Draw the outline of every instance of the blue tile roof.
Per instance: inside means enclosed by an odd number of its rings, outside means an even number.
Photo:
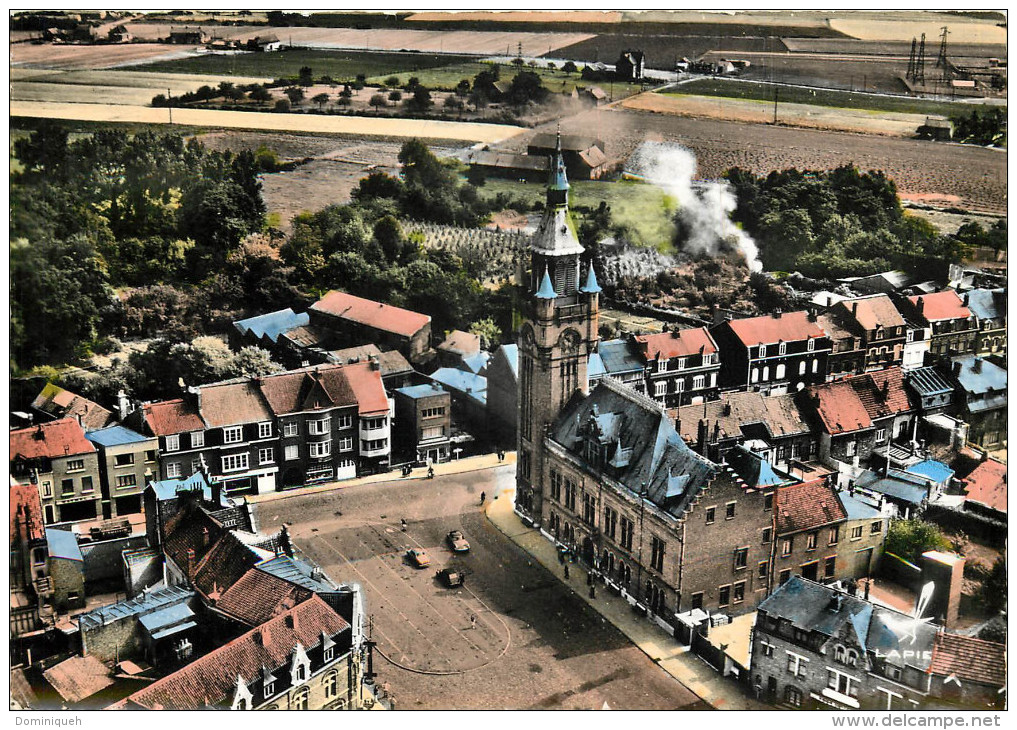
[[[154,634],[166,628],[193,618],[195,614],[185,602],[181,602],[145,615],[140,618],[140,623],[150,634]]]
[[[972,355],[953,358],[954,365],[960,364],[960,372],[955,374],[955,378],[962,388],[970,395],[983,395],[993,391],[1001,391],[1005,393],[1007,386],[1007,375],[1006,370],[985,359]]]
[[[908,467],[905,471],[925,477],[937,484],[944,484],[954,475],[954,471],[941,462],[934,460],[926,460]]]
[[[150,438],[136,432],[121,425],[116,425],[105,428],[85,433],[85,438],[92,442],[101,446],[107,447],[148,441]]]
[[[212,500],[212,492],[211,487],[201,472],[197,472],[183,480],[175,478],[150,482],[148,486],[153,489],[159,502],[176,498],[179,491],[191,491],[200,488],[204,499],[208,502]],[[230,506],[224,494],[221,499],[222,506]]]
[[[603,362],[607,374],[614,375],[626,373],[641,372],[643,368],[643,364],[636,353],[632,350],[627,340],[619,339],[615,340],[604,341],[599,344],[598,351]]]
[[[83,562],[83,557],[76,536],[68,530],[46,528],[47,549],[50,558],[59,558]]]
[[[602,290],[598,283],[593,265],[591,264],[589,268],[587,279],[581,290],[584,293],[600,293]]]
[[[589,355],[587,375],[589,379],[601,377],[606,374],[606,369],[602,358],[599,353],[594,352]]]
[[[980,320],[1000,319],[1006,316],[1006,289],[974,289],[967,292],[967,308]]]
[[[845,489],[844,491],[837,492],[847,516],[848,520],[856,520],[877,518],[881,516],[881,512],[874,507],[860,500]]]
[[[487,378],[478,375],[453,368],[441,368],[430,375],[432,380],[446,386],[447,388],[472,398],[483,405],[486,405]]]
[[[285,309],[234,322],[234,327],[244,333],[248,333],[259,339],[265,335],[274,343],[283,332],[309,323],[309,317],[308,313],[296,314],[291,308]]]
[[[395,392],[399,393],[415,400],[421,398],[434,396],[443,394],[447,392],[433,383],[398,388]]]
[[[545,270],[541,283],[541,284],[535,296],[541,299],[555,299],[557,295],[551,282],[550,278],[546,269]]]
[[[338,587],[324,572],[319,569],[315,572],[316,566],[302,560],[283,555],[263,562],[257,565],[257,569],[294,584],[316,592],[328,592],[333,591]]]
[[[127,617],[147,613],[176,603],[187,602],[196,595],[194,591],[181,586],[173,586],[140,594],[131,599],[100,607],[79,616],[79,625],[86,628],[101,625]]]
[[[483,350],[468,357],[462,358],[462,363],[467,370],[476,374],[480,372],[487,364],[491,355]]]
[[[737,446],[727,453],[726,458],[730,466],[747,485],[753,487],[762,487],[786,484],[789,480],[778,475],[767,461],[758,455],[741,446]]]
[[[889,476],[884,476],[867,470],[855,481],[855,486],[915,505],[919,505],[928,497],[928,488],[924,479],[916,475],[909,475],[905,473],[893,473]]]

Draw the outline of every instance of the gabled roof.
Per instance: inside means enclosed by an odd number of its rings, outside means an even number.
[[[927,459],[905,468],[907,472],[927,479],[936,484],[946,485],[947,481],[954,476],[954,471],[940,461]]]
[[[736,446],[724,455],[728,465],[747,486],[755,488],[762,488],[782,485],[788,483],[788,477],[779,475],[767,461],[759,455],[742,446]]]
[[[959,371],[953,376],[963,390],[969,395],[979,396],[997,392],[1002,392],[1004,396],[1004,404],[1007,385],[1007,371],[989,360],[973,355],[953,358],[954,367],[959,366]]]
[[[156,436],[163,436],[187,432],[204,430],[206,426],[193,403],[180,399],[167,401],[148,403],[142,405],[145,422],[152,434]]]
[[[601,341],[598,346],[598,352],[608,375],[617,375],[634,373],[643,371],[644,365],[636,351],[626,339]]]
[[[499,357],[499,352],[507,363],[514,377],[518,377],[518,346],[515,344],[504,344],[493,355],[494,358]]]
[[[809,387],[806,391],[809,397],[808,402],[814,409],[826,432],[833,435],[871,428],[872,422],[867,411],[851,383],[846,380],[842,380]]]
[[[912,296],[907,298],[925,320],[930,322],[963,318],[967,320],[971,315],[970,310],[964,306],[960,297],[952,288],[935,293]]]
[[[481,341],[480,336],[472,333],[459,330],[452,330],[441,344],[438,345],[437,349],[443,351],[460,355],[466,357],[480,352],[481,346]]]
[[[265,561],[257,566],[257,570],[265,572],[294,584],[315,592],[327,592],[335,590],[338,586],[317,566],[307,561],[286,555],[281,555]]]
[[[539,133],[532,138],[529,143],[529,147],[541,149],[555,149],[560,138],[560,146],[562,150],[569,151],[577,151],[584,150],[592,146],[601,146],[603,143],[597,138],[582,135],[568,134],[557,135],[552,133]]]
[[[271,411],[278,415],[356,405],[356,397],[346,375],[347,367],[335,364],[313,366],[262,377],[259,382],[261,392]]]
[[[158,501],[163,501],[177,498],[179,492],[201,490],[203,499],[207,502],[212,502],[212,492],[211,487],[201,470],[186,478],[173,478],[149,482],[145,490],[152,489]]]
[[[81,426],[74,418],[65,418],[59,420],[9,432],[10,460],[20,457],[24,459],[47,458],[51,459],[74,455],[96,453],[96,447],[87,439]]]
[[[186,508],[178,511],[169,519],[164,528],[165,536],[163,547],[166,556],[172,559],[182,571],[186,571],[188,560],[188,550],[194,550],[195,567],[227,530],[215,519],[199,508]]]
[[[202,709],[207,705],[217,705],[232,698],[238,675],[250,681],[260,674],[264,667],[275,669],[288,664],[293,650],[298,643],[307,651],[321,644],[322,636],[334,637],[350,629],[349,624],[316,595],[312,597],[175,672],[147,686],[130,696],[128,703],[150,709],[189,710]]]
[[[461,363],[461,369],[477,374],[484,372],[490,358],[490,354],[485,351],[480,351],[472,355],[462,358]]]
[[[44,671],[43,675],[63,700],[74,705],[113,685],[115,681],[109,676],[111,671],[98,659],[92,655],[86,656],[74,656]]]
[[[38,486],[30,483],[20,484],[11,476],[9,494],[10,524],[10,530],[9,534],[12,546],[19,540],[33,541],[45,539],[43,510]]]
[[[217,611],[225,613],[249,626],[257,626],[305,601],[313,595],[313,591],[256,568],[248,571],[227,590],[220,597],[214,606]]]
[[[876,295],[843,301],[834,306],[838,308],[843,308],[847,314],[853,318],[863,330],[876,330],[878,325],[884,328],[897,327],[903,327],[905,323],[903,318],[889,297],[883,294]]]
[[[47,550],[50,558],[60,558],[79,562],[83,562],[83,558],[77,538],[72,531],[53,528],[47,528],[45,532],[47,544]]]
[[[380,366],[382,378],[413,372],[413,367],[398,350],[381,351],[375,344],[371,343],[361,346],[329,351],[328,356],[330,361],[341,364],[351,364],[356,362],[367,361],[372,357],[376,358]]]
[[[980,504],[1003,513],[1007,513],[1007,486],[1006,481],[1007,465],[993,459],[988,459],[977,465],[964,480],[965,489],[967,496],[966,501]]]
[[[432,380],[444,386],[449,390],[468,396],[482,404],[486,404],[487,378],[473,373],[453,368],[440,368],[430,375]]]
[[[689,449],[677,433],[672,422],[656,403],[609,378],[604,378],[586,398],[574,397],[564,408],[552,426],[550,438],[585,462],[584,439],[596,438],[608,452],[606,456],[612,461],[611,476],[636,495],[644,483],[646,498],[676,517],[698,492],[720,473],[720,467]],[[675,477],[684,477],[679,490],[675,492]]]
[[[794,395],[765,396],[758,392],[724,392],[720,399],[699,404],[681,406],[669,412],[678,420],[681,434],[688,443],[698,439],[698,424],[701,419],[706,420],[711,436],[715,425],[719,426],[718,439],[739,438],[744,435],[745,426],[756,424],[764,426],[772,438],[810,433],[811,429],[795,400]]]
[[[367,362],[361,362],[345,366],[344,371],[348,382],[358,405],[358,412],[360,416],[375,415],[388,412],[389,407],[388,400],[381,377],[381,370],[376,370],[372,364]]]
[[[892,470],[888,476],[873,471],[865,470],[855,481],[855,488],[868,490],[884,496],[918,506],[929,496],[929,482],[922,477]]]
[[[297,315],[292,309],[287,308],[234,322],[234,327],[243,334],[248,334],[256,339],[266,337],[275,344],[281,334],[289,330],[309,323],[309,315],[305,312]]]
[[[838,497],[843,507],[848,520],[858,520],[878,518],[882,515],[879,510],[856,497],[847,490],[838,491]]]
[[[837,497],[836,490],[824,480],[817,480],[778,488],[774,506],[777,516],[777,529],[779,534],[785,534],[816,529],[825,525],[846,520],[847,514]]]
[[[725,323],[744,346],[750,347],[762,344],[771,344],[805,340],[812,338],[825,337],[824,333],[815,321],[810,320],[808,312],[798,311],[750,318],[730,320]]]
[[[848,378],[871,419],[877,419],[913,410],[916,405],[911,403],[908,391],[904,388],[903,371],[897,366]]]
[[[239,380],[200,386],[200,412],[205,423],[212,428],[268,421],[272,419],[272,413],[261,393],[256,380]]]
[[[214,601],[230,588],[248,571],[264,559],[263,552],[244,543],[231,531],[225,531],[196,566],[192,580],[193,586],[205,596]]]
[[[101,446],[106,447],[124,445],[135,443],[143,443],[152,439],[120,425],[116,425],[102,429],[88,432],[85,436],[90,441]]]
[[[81,417],[81,424],[85,430],[104,428],[115,420],[113,413],[94,402],[51,383],[47,383],[30,406],[57,419],[68,417]]]
[[[817,324],[832,341],[834,353],[854,350],[856,335],[840,321],[846,315],[842,312],[832,309],[817,316]]]
[[[144,615],[176,604],[187,603],[195,597],[195,592],[183,586],[171,586],[143,593],[131,599],[100,607],[78,616],[79,625],[86,630],[92,628],[133,616]]]
[[[314,311],[406,337],[411,337],[432,321],[429,316],[408,310],[362,298],[338,291],[331,291],[309,308]]]
[[[331,336],[328,330],[308,324],[299,326],[286,330],[279,335],[280,339],[286,340],[290,342],[294,345],[301,348],[309,348],[321,346],[329,340]]]
[[[912,388],[920,397],[928,397],[952,392],[953,386],[932,366],[910,370],[905,375],[906,384]]]
[[[1005,645],[964,635],[943,632],[936,635],[929,673],[941,676],[953,676],[961,681],[996,687],[1006,687],[1007,658]]]
[[[713,354],[717,352],[717,346],[709,332],[705,327],[680,330],[673,330],[656,334],[634,336],[634,340],[644,359],[648,360],[667,359],[675,357],[688,356],[700,354]]]
[[[995,289],[973,289],[966,292],[968,309],[980,320],[984,321],[988,320],[1005,319],[1007,302],[1006,289],[1002,288]]]

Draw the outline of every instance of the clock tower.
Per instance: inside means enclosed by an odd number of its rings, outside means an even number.
[[[580,258],[584,251],[578,240],[568,209],[568,183],[561,148],[559,131],[555,152],[551,158],[545,209],[539,226],[530,243],[530,270],[527,278],[529,294],[518,342],[519,376],[516,510],[539,526],[541,516],[545,476],[544,437],[548,425],[554,421],[565,404],[577,391],[588,392],[587,368],[589,357],[598,340],[599,286],[591,263],[582,271]]]

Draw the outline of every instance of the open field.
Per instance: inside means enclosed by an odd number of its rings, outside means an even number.
[[[593,110],[562,121],[562,128],[573,134],[591,134],[605,140],[607,155],[626,159],[643,140],[674,142],[686,146],[697,155],[700,179],[719,178],[727,168],[738,166],[764,176],[776,168],[827,169],[850,163],[862,169],[881,170],[895,180],[899,191],[906,196],[923,195],[945,196],[945,204],[992,213],[1005,214],[1007,201],[1007,152],[976,147],[899,138],[691,118],[613,108]],[[500,148],[522,152],[534,133],[555,131],[550,124],[511,138]]]
[[[580,207],[597,208],[602,200],[611,207],[613,222],[629,227],[636,245],[665,249],[669,247],[675,232],[673,220],[675,201],[667,196],[659,188],[643,183],[631,181],[608,182],[604,181],[570,181],[570,203],[573,208]],[[494,198],[499,192],[527,200],[531,205],[544,200],[546,186],[540,183],[528,183],[494,178],[490,178],[478,190],[481,196]]]
[[[339,80],[354,80],[358,74],[383,77],[400,72],[416,72],[429,68],[463,62],[467,58],[450,55],[415,53],[382,53],[354,51],[332,51],[297,49],[289,49],[275,53],[238,53],[222,54],[208,53],[162,62],[156,62],[136,67],[140,69],[168,73],[218,74],[227,76],[244,75],[264,76],[271,79],[297,77],[301,67],[310,66],[315,78],[327,75]]]
[[[195,91],[203,85],[215,87],[228,77],[187,74],[167,74],[109,70],[77,71],[42,71],[14,67],[11,71],[10,98],[16,101],[68,103],[82,103],[147,106],[155,95],[169,93],[176,95]],[[235,83],[261,83],[270,79],[254,77],[233,77],[228,79]]]
[[[960,102],[951,102],[823,89],[814,89],[722,78],[701,78],[682,84],[665,94],[693,95],[756,100],[772,102],[777,89],[780,103],[795,103],[847,109],[858,109],[918,115],[940,115],[969,114],[972,108],[971,104]]]
[[[157,58],[165,60],[193,55],[195,47],[191,46],[159,44],[81,45],[28,44],[24,43],[10,46],[12,67],[20,65],[56,69],[101,69],[127,66]]]
[[[912,38],[898,41],[889,40],[869,41],[850,38],[830,38],[826,39],[804,38],[782,38],[782,43],[792,52],[849,54],[909,56]],[[951,59],[964,58],[1005,58],[1007,54],[1007,46],[1002,44],[979,44],[955,43],[950,37],[948,54]],[[927,37],[927,54],[929,40]]]
[[[387,118],[347,117],[332,115],[292,114],[220,111],[176,108],[172,110],[174,124],[210,128],[214,127],[274,131],[307,132],[322,134],[355,135],[373,138],[417,138],[435,140],[450,140],[462,142],[496,143],[521,132],[522,128],[506,125]],[[11,101],[10,116],[116,123],[168,123],[168,109],[123,105],[50,103]]]
[[[777,114],[778,124],[818,129],[909,137],[914,136],[917,129],[926,120],[924,115],[906,114],[786,103],[782,101],[778,106]],[[639,111],[763,124],[772,123],[774,110],[772,100],[750,100],[673,93],[661,94],[651,92],[635,96],[622,102],[623,107]]]
[[[830,21],[830,27],[847,35],[864,40],[906,40],[926,34],[929,39],[937,38],[941,31],[942,26],[946,25],[950,31],[949,41],[956,43],[982,43],[1005,44],[1007,39],[1006,27],[999,27],[993,23],[966,18],[942,16],[919,20],[910,18],[910,14],[902,13],[903,20],[880,18],[835,18]]]
[[[908,56],[858,56],[842,54],[786,53],[769,49],[765,51],[755,50],[740,52],[738,57],[750,61],[752,65],[740,74],[743,78],[754,80],[851,90],[857,90],[896,93],[903,93],[907,90],[901,78],[907,70]],[[716,62],[723,58],[731,58],[731,53],[720,51],[712,51],[704,55],[704,59]],[[928,79],[933,76],[931,69],[927,73]]]
[[[618,11],[581,11],[547,12],[535,11],[531,12],[521,11],[504,12],[490,11],[473,11],[471,12],[457,12],[453,14],[438,12],[425,12],[413,13],[406,18],[406,22],[426,22],[455,20],[460,21],[525,22],[554,23],[596,23],[615,24],[622,21],[623,13]]]

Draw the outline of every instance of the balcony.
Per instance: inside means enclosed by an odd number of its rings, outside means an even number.
[[[376,428],[367,428],[363,422],[360,424],[359,433],[361,439],[366,440],[388,439],[390,435],[390,427],[387,420],[384,425]]]

